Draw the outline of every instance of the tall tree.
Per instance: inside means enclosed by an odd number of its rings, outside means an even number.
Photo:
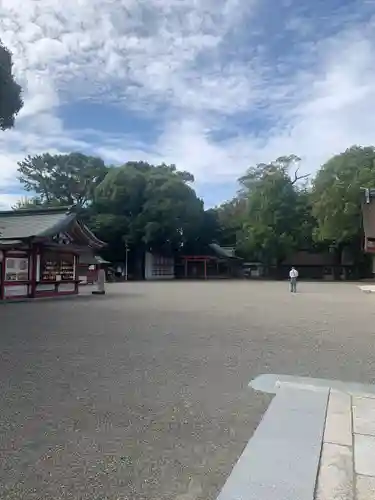
[[[97,157],[87,156],[81,153],[74,152],[69,154],[52,155],[48,153],[27,158],[18,164],[19,179],[23,185],[26,191],[32,192],[36,194],[36,198],[42,204],[47,204],[76,205],[80,207],[85,207],[93,198],[95,189],[104,178],[108,170],[102,159]]]
[[[315,234],[316,240],[325,241],[337,247],[347,244],[360,239],[362,234],[361,211],[361,187],[375,187],[375,147],[367,147],[353,146],[344,152],[334,156],[320,168],[314,180],[312,190],[313,212],[318,224]]]
[[[13,127],[16,116],[22,107],[23,103],[21,93],[21,86],[15,81],[12,70],[13,66],[11,52],[0,42],[0,129],[4,131]]]
[[[97,189],[93,206],[91,224],[99,236],[110,244],[106,251],[112,254],[107,256],[114,260],[123,260],[125,242],[132,250],[132,256],[136,251],[140,260],[146,250],[160,251],[164,253],[177,251],[188,240],[195,237],[197,229],[202,221],[203,213],[203,202],[197,198],[195,191],[187,184],[193,179],[190,174],[178,172],[175,166],[162,164],[154,166],[144,162],[129,162],[121,167],[111,170]]]
[[[294,155],[281,157],[268,164],[259,164],[249,169],[246,174],[240,180],[242,187],[241,196],[246,202],[246,216],[238,233],[238,240],[237,244],[239,252],[248,258],[255,258],[267,265],[277,265],[291,252],[297,249],[301,242],[300,230],[302,220],[305,216],[306,209],[305,202],[305,190],[300,187],[299,182],[306,178],[306,175],[298,175],[298,166],[300,159]]]

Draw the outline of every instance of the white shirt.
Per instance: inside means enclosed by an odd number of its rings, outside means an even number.
[[[298,276],[298,271],[295,269],[291,269],[289,273],[289,277],[292,278],[297,278]]]

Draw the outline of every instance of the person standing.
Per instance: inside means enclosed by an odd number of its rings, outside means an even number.
[[[292,293],[296,293],[297,289],[297,285],[298,271],[293,267],[292,267],[289,273],[290,283],[290,290]]]

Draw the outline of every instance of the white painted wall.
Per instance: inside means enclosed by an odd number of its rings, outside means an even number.
[[[145,259],[145,280],[163,280],[174,279],[174,258],[168,258],[153,254],[149,252],[146,252]]]

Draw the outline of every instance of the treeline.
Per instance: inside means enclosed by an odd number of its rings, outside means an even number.
[[[217,209],[219,220],[227,241],[235,239],[238,252],[246,258],[251,258],[269,265],[277,265],[289,255],[298,250],[317,252],[331,251],[336,255],[336,263],[340,264],[344,249],[350,254],[354,262],[360,265],[365,259],[362,249],[363,245],[363,235],[361,205],[361,188],[375,188],[375,147],[352,146],[344,152],[334,156],[321,166],[313,176],[299,176],[301,159],[293,155],[279,158],[268,164],[260,164],[250,168],[240,180],[241,189],[235,198]]]
[[[108,166],[99,158],[76,153],[61,155],[45,154],[27,158],[18,164],[19,178],[25,190],[32,193],[32,197],[20,201],[15,208],[61,205],[76,205],[82,216],[99,237],[108,243],[104,256],[110,261],[123,261],[126,244],[134,257],[148,250],[168,254],[178,252],[204,252],[208,243],[215,241],[223,245],[235,246],[238,254],[248,260],[259,261],[268,266],[277,266],[289,255],[298,250],[335,252],[338,265],[344,248],[349,250],[358,265],[365,260],[362,250],[363,233],[361,219],[361,188],[375,187],[375,148],[354,146],[342,153],[334,156],[318,169],[315,176],[299,175],[301,159],[294,155],[281,157],[270,163],[253,165],[239,180],[240,189],[233,199],[213,209],[205,210],[203,201],[198,198],[192,186],[194,179],[190,173],[178,171],[175,165],[153,165],[143,162],[128,162],[121,166]]]
[[[192,252],[203,251],[207,244],[220,238],[217,218],[214,211],[205,211],[203,201],[199,199],[191,185],[195,181],[191,173],[178,171],[175,165],[153,165],[143,162],[128,162],[121,166],[106,166],[100,158],[87,156],[80,153],[73,153],[65,155],[51,155],[47,154],[27,158],[19,164],[19,178],[25,190],[34,194],[31,198],[21,200],[15,208],[29,208],[41,206],[70,206],[75,205],[86,222],[96,235],[108,244],[102,256],[113,262],[123,261],[125,257],[125,245],[130,249],[130,258],[140,264],[142,255],[148,250],[164,254],[172,254],[182,250]]]

